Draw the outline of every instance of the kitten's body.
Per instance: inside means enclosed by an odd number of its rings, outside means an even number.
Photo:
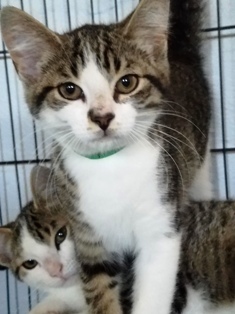
[[[26,98],[33,115],[52,128],[59,151],[55,156],[54,175],[63,179],[59,182],[72,195],[73,205],[68,212],[72,219],[76,248],[83,272],[84,290],[92,313],[121,313],[116,286],[113,282],[116,272],[107,268],[94,266],[113,263],[113,257],[121,256],[128,250],[136,254],[133,299],[133,314],[168,314],[174,290],[180,247],[180,233],[176,217],[183,208],[190,188],[206,154],[210,112],[210,97],[202,69],[198,35],[201,4],[195,0],[176,1],[160,0],[143,0],[134,13],[121,23],[110,25],[87,25],[63,35],[55,34],[21,12],[10,8],[3,10],[1,21],[3,36],[20,76],[24,83]],[[83,240],[77,230],[87,225],[86,237],[91,245],[98,241],[103,244],[97,249],[95,258],[83,250]],[[113,150],[117,153],[104,159],[97,160],[86,158],[99,153],[110,154]],[[100,275],[100,280],[86,280],[91,271]],[[110,296],[97,304],[97,298],[101,299],[107,289]],[[96,299],[88,297],[91,290],[97,290]],[[171,25],[169,26],[169,7],[171,3]],[[160,290],[157,295],[153,287]]]
[[[205,300],[205,305],[207,300],[211,301],[216,307],[218,303],[225,308],[229,305],[231,306],[235,300],[235,206],[233,201],[217,202],[213,202],[195,203],[188,208],[189,210],[184,212],[181,218],[184,229],[182,243],[182,255],[180,268],[182,273],[182,278],[185,283],[195,289],[200,291]],[[213,304],[210,309],[213,311]]]

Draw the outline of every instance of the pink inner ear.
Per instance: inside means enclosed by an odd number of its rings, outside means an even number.
[[[18,72],[20,76],[24,79],[24,78],[28,80],[35,80],[39,77],[40,73],[40,69],[38,65],[40,61],[43,54],[40,48],[37,48],[37,52],[32,48],[28,49],[26,49],[21,51],[16,49],[11,52],[11,56],[16,66]]]
[[[44,33],[40,38],[40,34],[33,30],[25,31],[22,27],[18,26],[18,29],[14,28],[10,31],[5,33],[4,39],[8,48],[15,65],[18,73],[24,81],[25,80],[36,81],[40,75],[40,63],[43,63],[48,56],[52,52],[53,46],[53,38],[48,38]]]

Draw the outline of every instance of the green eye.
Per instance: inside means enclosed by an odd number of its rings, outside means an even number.
[[[65,226],[60,229],[59,230],[56,235],[55,238],[55,245],[58,250],[60,245],[66,238],[67,234],[67,230]]]
[[[39,263],[35,260],[29,260],[25,261],[22,265],[25,269],[31,270],[35,268],[38,264]]]
[[[117,92],[120,94],[128,94],[130,93],[137,88],[139,81],[137,76],[135,75],[128,75],[124,76],[120,79],[118,81],[115,88],[116,92]]]
[[[73,83],[69,82],[68,83],[60,84],[62,85],[58,86],[58,90],[61,96],[66,99],[71,100],[76,100],[82,98],[84,94],[83,93],[82,89],[78,86]]]

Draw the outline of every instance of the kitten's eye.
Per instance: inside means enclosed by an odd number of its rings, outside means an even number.
[[[71,100],[76,100],[81,98],[82,96],[83,98],[83,92],[81,88],[73,83],[67,82],[69,83],[60,84],[62,85],[58,86],[58,90],[61,96],[66,99]]]
[[[121,94],[126,94],[130,93],[134,90],[135,90],[138,85],[138,83],[139,81],[137,76],[135,75],[125,75],[127,76],[123,76],[117,83],[115,88],[116,92],[120,93]]]
[[[61,228],[57,233],[55,237],[55,244],[58,250],[60,244],[64,241],[67,235],[67,230],[65,226]]]
[[[29,260],[25,261],[22,265],[23,267],[29,270],[31,270],[35,268],[38,264],[39,263],[35,260]]]

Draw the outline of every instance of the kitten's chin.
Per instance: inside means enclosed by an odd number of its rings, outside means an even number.
[[[131,137],[127,135],[122,135],[111,133],[109,134],[105,134],[102,136],[95,136],[83,138],[82,139],[80,138],[74,141],[73,141],[72,145],[68,143],[67,146],[68,150],[71,150],[77,154],[86,156],[101,153],[106,153],[110,151],[118,150],[128,146],[133,143],[133,139],[129,138]]]
[[[129,145],[131,143],[128,141],[123,140],[125,139],[119,138],[108,138],[110,139],[105,139],[95,140],[89,141],[80,146],[77,150],[73,148],[74,151],[78,154],[82,155],[87,156],[95,154],[104,153],[121,149]]]

